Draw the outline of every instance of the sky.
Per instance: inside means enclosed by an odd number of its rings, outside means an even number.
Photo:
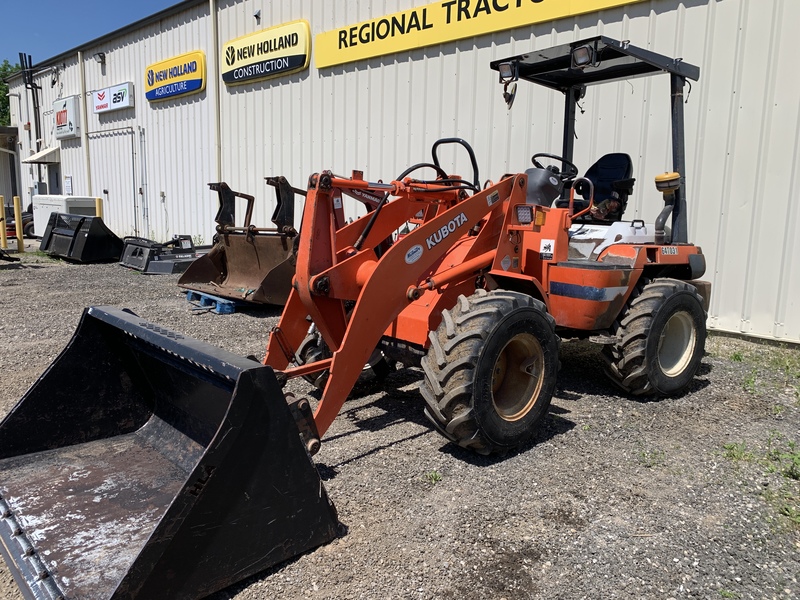
[[[0,0],[0,64],[5,59],[14,64],[19,63],[19,52],[31,55],[34,65],[176,4],[179,0]]]

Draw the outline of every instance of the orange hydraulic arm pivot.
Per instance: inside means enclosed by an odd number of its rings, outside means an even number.
[[[295,285],[277,328],[270,337],[264,363],[293,377],[292,369],[285,369],[291,359],[288,355],[300,344],[308,326],[305,316],[310,315],[332,352],[332,361],[324,363],[331,373],[314,416],[318,431],[321,437],[332,423],[386,329],[418,295],[417,290],[448,251],[491,212],[505,210],[509,197],[514,202],[525,202],[526,176],[518,174],[459,202],[458,193],[447,186],[409,181],[392,183],[389,188],[396,197],[384,205],[360,248],[353,247],[353,240],[363,236],[372,213],[337,231],[331,225],[332,189],[366,183],[330,178],[319,182],[307,195],[297,266]],[[398,240],[378,258],[373,249],[393,231],[425,207],[425,203],[441,203],[438,214]],[[356,301],[353,310],[347,315],[342,304],[344,300]]]

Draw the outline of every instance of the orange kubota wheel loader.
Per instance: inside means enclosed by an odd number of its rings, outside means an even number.
[[[437,429],[456,444],[484,453],[507,450],[527,442],[548,407],[556,382],[559,337],[584,337],[602,345],[609,377],[630,394],[678,394],[690,385],[703,355],[710,284],[697,279],[705,272],[705,259],[699,246],[687,242],[682,90],[686,79],[698,79],[698,68],[603,36],[494,62],[509,104],[513,103],[518,79],[560,90],[566,96],[563,155],[535,154],[532,168],[480,189],[474,152],[462,139],[439,140],[433,147],[433,162],[414,166],[390,184],[368,183],[360,175],[347,179],[324,172],[310,177],[303,222],[311,231],[300,240],[294,286],[280,322],[270,336],[264,363],[276,369],[281,379],[327,372],[321,401],[303,426],[312,453],[342,406],[366,362],[379,350],[390,359],[422,365],[425,376],[421,389],[427,415]],[[655,178],[666,205],[653,223],[621,219],[634,182],[627,166],[617,179],[579,177],[573,162],[575,106],[588,85],[657,73],[669,73],[672,114],[673,171]],[[387,195],[374,212],[337,231],[331,221],[334,199],[354,188]],[[473,183],[442,171],[436,149],[443,143],[459,143],[468,150],[473,166]],[[317,361],[298,359],[297,352],[307,342],[308,317],[329,351]],[[377,243],[410,222],[417,227],[377,253]],[[408,176],[417,167],[435,168],[438,178],[424,181]],[[608,174],[602,163],[591,171]]]

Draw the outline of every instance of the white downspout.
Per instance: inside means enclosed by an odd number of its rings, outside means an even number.
[[[17,195],[27,198],[27,195],[23,195],[22,192],[23,187],[21,177],[21,164],[20,160],[22,155],[21,150],[19,152],[6,150],[6,152],[13,154],[17,157],[15,161],[15,169],[17,185]],[[15,92],[11,92],[6,95],[9,97],[13,96],[17,97],[19,110],[18,118],[22,120],[22,101],[21,94]],[[17,125],[18,139],[19,148],[21,148],[22,141],[19,135],[19,125]],[[26,106],[26,114],[27,112],[27,104]]]
[[[89,129],[86,105],[86,90],[85,71],[82,51],[78,51],[77,56],[80,69],[80,86],[81,108],[81,118],[83,125],[81,129],[81,142],[84,149],[84,156],[85,174],[87,185],[87,196],[93,196],[91,174],[89,145],[88,130]]]
[[[213,80],[214,114],[215,136],[214,141],[216,169],[215,181],[220,181],[222,168],[221,163],[221,127],[220,104],[220,85],[219,62],[220,51],[218,34],[216,0],[209,0],[209,9],[211,22],[212,50],[212,56],[208,58],[214,74]]]

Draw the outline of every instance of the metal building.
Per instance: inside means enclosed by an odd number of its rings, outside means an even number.
[[[800,343],[800,270],[793,257],[800,255],[800,211],[794,192],[800,184],[800,84],[793,73],[793,25],[800,21],[800,3],[792,0],[448,0],[431,3],[420,0],[333,3],[320,0],[187,0],[151,17],[37,64],[28,85],[38,89],[41,125],[35,132],[32,93],[21,75],[10,80],[12,121],[18,127],[19,153],[24,159],[20,186],[28,203],[38,181],[46,183],[50,192],[104,197],[107,224],[120,235],[136,234],[157,239],[184,232],[210,242],[217,202],[205,183],[222,180],[259,198],[254,220],[266,226],[274,205],[262,177],[283,174],[297,187],[304,187],[309,174],[326,168],[343,175],[360,168],[370,180],[390,180],[410,164],[429,160],[431,144],[440,137],[461,136],[474,146],[483,179],[496,179],[506,172],[525,170],[534,152],[560,153],[563,99],[557,94],[521,84],[514,109],[507,111],[490,60],[602,34],[700,66],[700,79],[690,90],[685,104],[689,237],[704,248],[714,292],[709,313],[709,328]],[[583,171],[605,152],[626,152],[632,156],[637,182],[625,216],[652,222],[663,204],[652,178],[671,167],[667,77],[632,80],[586,92],[576,119],[575,162]],[[452,172],[468,171],[467,160],[452,153]],[[271,53],[280,58],[267,65],[258,55]],[[99,95],[120,99],[111,109]]]
[[[19,163],[17,151],[17,132],[16,128],[6,127],[0,127],[0,196],[3,196],[7,204],[10,204],[12,197],[18,193],[17,183],[19,175]]]

